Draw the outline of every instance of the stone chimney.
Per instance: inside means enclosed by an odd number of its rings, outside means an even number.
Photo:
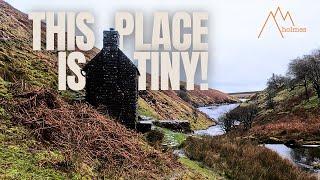
[[[119,44],[119,35],[118,30],[117,32],[114,28],[110,28],[108,31],[104,31],[103,34],[103,48],[118,48]]]

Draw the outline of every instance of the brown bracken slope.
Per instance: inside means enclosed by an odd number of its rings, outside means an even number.
[[[114,178],[116,176],[144,178],[165,178],[164,174],[170,174],[172,167],[180,168],[174,159],[147,146],[140,135],[127,130],[121,125],[95,111],[92,107],[82,103],[74,105],[64,101],[82,93],[69,92],[57,92],[57,51],[32,51],[32,23],[28,19],[27,15],[19,11],[3,1],[0,1],[0,103],[0,123],[1,147],[2,152],[9,152],[13,145],[20,148],[20,144],[34,138],[43,145],[38,149],[45,149],[56,150],[65,156],[61,161],[40,162],[35,165],[44,168],[53,168],[64,173],[75,170],[93,175],[101,173],[110,175]],[[148,115],[162,119],[188,119],[191,123],[193,128],[205,128],[213,122],[192,105],[202,105],[228,101],[233,101],[228,96],[215,90],[203,91],[196,90],[184,93],[173,91],[141,91],[139,101],[139,112],[144,115]],[[20,126],[30,132],[22,136],[18,143],[14,144],[15,131],[10,130]],[[16,166],[8,166],[7,160],[2,159],[0,167],[7,166],[0,171],[0,177],[7,177],[1,173],[9,171],[15,172]],[[95,48],[90,51],[84,52],[88,60],[98,53],[99,49]],[[22,147],[33,157],[38,150],[27,145]],[[42,40],[42,45],[45,45],[45,26],[43,23]],[[83,162],[94,169],[90,170],[83,166]],[[116,158],[120,161],[111,161]],[[134,171],[136,167],[140,171]],[[114,145],[105,146],[109,143]],[[80,151],[81,146],[85,149]],[[139,164],[136,162],[144,162]]]
[[[85,177],[91,179],[98,178],[117,179],[121,178],[148,179],[157,179],[164,178],[175,170],[181,168],[179,164],[171,155],[163,153],[147,145],[142,136],[127,129],[122,125],[110,118],[100,114],[95,109],[84,103],[71,104],[64,100],[73,96],[71,92],[57,92],[57,52],[32,51],[32,25],[26,15],[15,9],[4,1],[0,1],[0,124],[0,179],[15,179],[19,178],[32,179],[45,179],[49,178],[68,179]],[[85,53],[89,59],[98,52],[97,48]]]
[[[27,15],[13,8],[4,2],[2,0],[1,4],[3,8],[2,9],[1,19],[2,25],[0,31],[0,37],[2,41],[1,45],[2,51],[0,51],[2,58],[6,61],[2,62],[0,74],[4,81],[3,84],[9,82],[22,85],[24,90],[33,85],[57,88],[56,87],[57,81],[57,52],[36,51],[32,51],[32,25],[30,21],[28,21]],[[140,93],[139,106],[140,106],[139,110],[140,114],[160,119],[182,119],[190,121],[193,129],[200,129],[205,128],[214,123],[202,113],[197,110],[194,106],[200,106],[224,102],[230,102],[234,100],[226,94],[216,90],[210,89],[206,91],[200,91],[197,85],[194,90],[185,92],[181,91],[146,91]],[[89,60],[100,51],[96,47],[90,51],[85,52],[88,61]],[[45,26],[43,23],[42,40],[43,47],[45,44]],[[24,59],[28,58],[27,61],[10,60],[17,57]]]

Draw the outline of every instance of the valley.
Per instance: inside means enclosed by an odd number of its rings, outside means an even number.
[[[58,91],[58,51],[32,51],[32,24],[26,15],[5,2],[0,0],[0,170],[0,179],[203,179],[287,179],[316,180],[320,167],[320,133],[319,94],[318,79],[314,76],[319,75],[319,53],[307,56],[306,62],[316,62],[307,66],[308,70],[300,70],[301,64],[290,64],[288,69],[292,72],[285,76],[273,74],[264,90],[252,92],[225,93],[214,89],[202,90],[201,85],[195,85],[193,90],[187,90],[188,83],[180,81],[179,90],[150,90],[152,85],[152,76],[146,73],[146,90],[138,91],[138,105],[137,112],[140,117],[147,117],[156,121],[182,121],[190,125],[190,132],[186,133],[176,130],[156,126],[149,132],[141,133],[128,129],[115,118],[110,116],[107,111],[89,105],[84,99],[85,91]],[[82,51],[88,63],[100,51],[97,47],[87,51]],[[45,48],[45,27],[41,31],[41,47]],[[308,74],[304,72],[317,72]]]

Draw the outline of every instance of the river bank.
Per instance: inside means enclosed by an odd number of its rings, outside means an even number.
[[[199,137],[195,136],[186,138],[184,149],[185,155],[192,160],[201,162],[206,166],[223,175],[227,179],[280,179],[287,180],[285,179],[298,180],[316,180],[317,175],[303,170],[288,160],[281,157],[274,151],[268,149],[260,145],[245,139],[237,138],[227,135],[213,137],[207,136]]]
[[[297,173],[296,179],[299,179],[299,173],[305,173],[309,177],[310,173],[314,174],[319,174],[319,154],[320,149],[318,146],[310,145],[301,146],[298,148],[289,147],[282,143],[261,143],[255,138],[249,138],[242,134],[233,133],[226,135],[219,120],[224,114],[238,107],[239,103],[234,104],[224,104],[197,108],[202,112],[208,115],[217,124],[206,129],[195,131],[194,134],[185,135],[183,139],[188,139],[184,141],[179,142],[184,145],[184,150],[176,151],[177,154],[182,157],[186,156],[197,161],[203,162],[206,167],[215,168],[221,163],[227,163],[224,161],[232,161],[241,160],[239,165],[243,166],[256,160],[262,174],[263,168],[267,169],[274,165],[264,160],[270,158],[275,162],[280,162],[279,164],[286,166],[293,174]],[[233,149],[233,153],[237,152],[242,154],[237,154],[232,158],[234,159],[226,158],[221,159],[221,157],[229,148]],[[236,173],[219,166],[218,171],[222,171],[224,175],[229,176]],[[187,148],[194,145],[202,147],[195,151]],[[273,174],[278,174],[278,177],[282,176],[281,172],[277,172],[274,170]],[[215,145],[210,148],[206,143],[211,142]],[[247,154],[246,158],[242,160],[243,152]],[[255,177],[254,172],[248,172],[250,174]],[[190,143],[190,142],[198,142],[195,144]],[[231,169],[236,167],[227,167]],[[260,152],[255,154],[254,151]],[[199,147],[191,147],[195,149]],[[208,151],[204,150],[208,147]],[[310,176],[311,179],[315,176]]]
[[[309,171],[313,173],[320,173],[320,146],[315,144],[309,143],[305,144],[301,142],[291,141],[282,143],[279,139],[277,142],[275,138],[269,138],[264,141],[258,141],[258,143],[267,148],[277,153],[281,157],[286,159],[305,170]],[[195,130],[195,134],[200,135],[205,135],[213,137],[225,134],[223,128],[219,119],[227,113],[236,108],[241,104],[237,103],[233,104],[225,104],[207,107],[203,107],[197,108],[202,112],[208,115],[212,119],[216,120],[217,125],[209,127],[208,129],[196,131]],[[270,141],[270,139],[275,141]]]

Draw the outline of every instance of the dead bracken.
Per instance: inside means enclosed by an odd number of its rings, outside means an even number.
[[[81,103],[76,103],[71,105],[60,99],[54,91],[41,89],[16,96],[13,101],[8,100],[0,102],[2,105],[7,104],[6,111],[10,113],[12,117],[12,121],[30,128],[35,136],[44,143],[62,151],[67,159],[65,161],[71,161],[75,159],[87,164],[93,165],[98,173],[114,178],[124,177],[157,178],[161,174],[170,173],[172,169],[180,167],[176,162],[172,160],[172,155],[160,153],[160,152],[151,148],[142,142],[140,135],[132,131],[128,130],[122,125],[100,114],[88,105]]]

